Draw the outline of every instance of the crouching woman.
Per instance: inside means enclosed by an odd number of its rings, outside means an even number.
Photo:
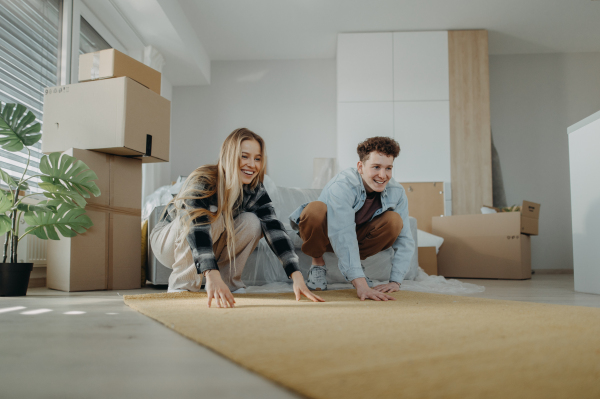
[[[169,292],[186,291],[199,291],[204,275],[209,308],[214,299],[217,307],[233,307],[235,303],[232,293],[243,293],[246,287],[240,278],[248,257],[255,249],[263,233],[268,244],[281,262],[288,277],[293,280],[293,288],[297,301],[303,295],[315,302],[324,301],[309,291],[299,270],[299,262],[291,241],[282,224],[277,218],[270,199],[263,185],[266,162],[265,143],[260,136],[245,128],[234,130],[222,145],[217,165],[205,165],[198,168],[187,178],[179,194],[169,203],[160,223],[151,231],[150,240],[154,254],[162,264],[173,269],[169,279]]]

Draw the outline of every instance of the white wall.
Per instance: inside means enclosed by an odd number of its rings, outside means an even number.
[[[336,157],[336,84],[335,59],[322,60],[250,61],[218,61],[211,64],[211,82],[210,86],[188,87],[175,87],[173,91],[171,143],[171,176],[173,180],[179,175],[187,175],[198,166],[209,163],[216,163],[222,141],[236,128],[245,127],[262,136],[266,140],[268,159],[267,172],[279,186],[310,188],[313,174],[313,158]]]
[[[579,54],[490,55],[491,122],[494,141],[500,158],[508,205],[519,204],[523,199],[541,203],[539,236],[532,238],[532,268],[537,269],[559,269],[572,268],[573,262],[571,215],[570,206],[570,184],[567,127],[600,110],[600,53],[583,53]],[[599,184],[594,179],[594,175],[590,175],[590,184]]]

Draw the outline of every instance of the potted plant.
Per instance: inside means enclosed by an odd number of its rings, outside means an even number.
[[[42,239],[60,240],[59,234],[65,237],[73,237],[84,232],[93,225],[85,210],[86,200],[90,195],[99,196],[100,190],[93,180],[97,180],[97,175],[82,162],[69,155],[56,152],[42,157],[39,164],[40,173],[27,177],[31,159],[30,147],[41,139],[41,123],[35,123],[35,115],[22,105],[0,103],[0,145],[5,151],[20,152],[25,148],[28,154],[26,166],[21,178],[15,178],[0,168],[0,176],[3,186],[0,190],[0,235],[6,234],[3,249],[3,257],[0,266],[0,296],[21,296],[26,294],[33,263],[17,263],[17,252],[19,241],[29,234],[33,234]],[[38,185],[43,191],[43,199],[37,202],[30,197],[41,198],[40,194],[24,194],[29,188],[29,180],[37,176],[42,180]],[[23,232],[18,231],[22,217],[27,224]]]

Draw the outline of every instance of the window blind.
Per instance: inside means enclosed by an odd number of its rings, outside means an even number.
[[[37,122],[42,123],[43,109],[43,88],[58,85],[58,69],[60,45],[60,25],[62,0],[0,0],[0,100],[6,103],[20,103],[35,114]],[[0,167],[13,177],[17,179],[21,178],[26,167],[28,152],[26,148],[18,152],[9,152],[0,148]],[[40,141],[31,148],[31,160],[28,168],[27,177],[39,173],[39,161],[42,157]],[[37,177],[29,180],[31,192],[41,192],[36,183],[40,181]]]

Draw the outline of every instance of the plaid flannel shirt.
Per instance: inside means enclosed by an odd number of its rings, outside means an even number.
[[[263,184],[259,183],[253,191],[248,185],[243,185],[243,199],[241,204],[234,212],[234,218],[243,212],[253,212],[260,221],[263,234],[269,246],[281,262],[288,277],[294,272],[299,270],[299,259],[294,250],[292,242],[284,228],[283,224],[278,220],[270,198]],[[213,242],[211,234],[211,227],[206,216],[195,219],[186,239],[190,246],[198,275],[207,270],[218,270],[217,262],[213,250]],[[185,201],[185,208],[196,209],[200,208],[210,210],[217,206],[217,194],[212,197]],[[165,214],[164,221],[171,223],[175,218],[176,212],[174,204],[170,204],[169,209]]]

